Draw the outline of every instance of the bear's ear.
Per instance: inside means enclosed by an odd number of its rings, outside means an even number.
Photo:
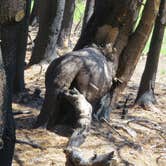
[[[26,0],[1,0],[0,5],[0,24],[6,24],[10,22],[19,22],[24,18],[26,10]]]

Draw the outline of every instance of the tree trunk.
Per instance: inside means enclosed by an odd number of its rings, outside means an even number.
[[[26,11],[24,13],[25,17],[22,20],[18,19],[20,21],[16,23],[16,22],[5,24],[2,25],[2,30],[1,37],[3,42],[2,43],[2,51],[4,50],[3,56],[4,58],[4,64],[6,69],[7,75],[7,79],[8,81],[10,94],[12,94],[14,89],[14,92],[20,92],[24,90],[25,89],[24,80],[25,57],[26,51],[27,40],[28,30],[28,19],[30,8],[30,0],[27,0],[26,3],[26,10],[25,8],[21,9]]]
[[[0,22],[2,23],[4,23],[15,22],[13,21],[17,22],[21,21],[25,15],[26,1],[27,0],[1,0],[0,5]]]
[[[75,0],[66,0],[64,13],[63,18],[61,29],[58,40],[58,46],[63,47],[68,47],[70,41],[70,37],[73,21],[75,6]]]
[[[138,11],[138,2],[134,0],[132,2],[132,4],[130,0],[125,1],[121,0],[118,1],[114,0],[106,0],[100,1],[96,0],[95,3],[94,12],[87,25],[82,32],[80,37],[74,49],[74,50],[78,50],[93,43],[94,43],[102,47],[108,43],[111,43],[114,48],[116,44],[116,48],[115,48],[120,54],[123,49],[124,47],[127,43],[128,37],[132,30],[135,19],[135,15]],[[121,39],[123,44],[122,48],[119,44],[119,43]],[[121,38],[120,34],[121,36],[122,34],[123,38]]]
[[[14,151],[15,139],[15,126],[13,118],[12,109],[12,100],[13,82],[16,70],[16,62],[17,48],[18,34],[19,22],[24,18],[25,14],[25,7],[26,1],[22,0],[2,0],[0,4],[0,36],[2,52],[2,56],[0,53],[0,75],[1,79],[0,92],[0,98],[1,106],[0,106],[2,110],[1,119],[3,118],[3,127],[4,125],[2,132],[3,147],[0,151],[0,164],[6,166],[10,166],[11,164]],[[3,59],[4,65],[4,67],[2,63],[2,59]],[[6,72],[6,77],[5,79],[5,74]],[[4,71],[5,68],[5,72]]]
[[[0,165],[5,166],[10,166],[12,162],[13,152],[14,154],[15,136],[15,126],[11,108],[11,103],[9,99],[8,100],[8,95],[10,95],[7,87],[6,80],[5,72],[2,58],[1,49],[0,47],[0,77],[1,81],[0,86]]]
[[[162,0],[160,4],[159,14],[157,17],[155,24],[151,41],[150,47],[147,58],[146,64],[142,77],[139,89],[136,100],[137,103],[141,105],[145,106],[152,103],[154,104],[156,100],[155,101],[155,97],[154,93],[156,76],[158,65],[159,57],[162,43],[165,29],[166,23],[166,0]]]
[[[25,87],[24,78],[25,60],[26,51],[27,43],[28,32],[29,20],[30,10],[31,4],[31,0],[26,0],[26,11],[24,19],[16,25],[17,27],[17,35],[16,33],[17,38],[16,47],[17,47],[16,58],[16,63],[15,67],[16,67],[15,75],[13,85],[14,93],[18,93],[24,91]]]
[[[87,24],[90,19],[90,18],[92,15],[94,11],[95,0],[87,0],[86,5],[84,16],[83,21],[82,27],[82,31],[84,31],[84,29],[87,25]]]
[[[113,105],[117,99],[126,86],[132,75],[139,59],[141,55],[146,43],[148,39],[155,21],[156,17],[158,13],[160,2],[160,0],[147,0],[146,4],[145,5],[141,20],[140,21],[138,26],[135,31],[130,36],[128,43],[122,53],[120,58],[119,63],[117,74],[117,78],[123,83],[117,85],[113,92],[113,96],[112,103]]]
[[[39,3],[39,31],[35,42],[35,46],[33,51],[32,54],[29,65],[37,64],[42,61],[47,60],[45,61],[50,61],[55,58],[56,58],[56,50],[57,42],[59,34],[62,21],[65,3],[65,0],[54,0],[46,1],[40,0]]]

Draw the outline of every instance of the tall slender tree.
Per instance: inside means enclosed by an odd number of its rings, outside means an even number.
[[[58,46],[63,47],[68,47],[70,41],[70,37],[73,21],[75,6],[75,0],[66,0],[65,4],[65,8],[63,18],[62,24],[58,40]]]
[[[25,16],[22,21],[17,24],[16,23],[17,28],[16,32],[17,40],[16,45],[17,49],[16,54],[16,61],[15,68],[16,68],[13,84],[14,93],[18,93],[24,91],[25,87],[24,77],[25,61],[26,52],[27,42],[28,34],[29,18],[30,14],[31,0],[26,0],[26,3]]]
[[[38,63],[42,61],[50,61],[55,58],[56,58],[56,49],[58,37],[59,35],[62,22],[65,5],[65,0],[52,0],[46,1],[40,0],[39,3],[39,31],[35,42],[35,46],[33,51],[32,54],[29,65],[37,64]]]
[[[166,24],[166,0],[162,0],[160,4],[159,14],[158,15],[155,24],[149,50],[147,57],[146,65],[144,70],[140,84],[139,90],[137,96],[136,102],[141,105],[145,106],[153,103],[154,104],[156,100],[155,97],[154,93],[156,76],[158,65],[160,52],[164,35],[165,28]]]

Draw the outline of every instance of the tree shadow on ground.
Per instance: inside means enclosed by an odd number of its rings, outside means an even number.
[[[41,90],[37,88],[36,88],[33,93],[32,93],[27,90],[19,94],[15,94],[13,97],[13,103],[19,104],[23,106],[25,106],[36,109],[40,109],[42,105],[44,98],[40,96]]]

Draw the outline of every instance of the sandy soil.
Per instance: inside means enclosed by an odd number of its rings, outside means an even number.
[[[109,124],[105,123],[101,124],[94,123],[90,133],[85,142],[81,147],[80,151],[87,157],[93,156],[94,153],[101,154],[113,151],[115,152],[112,165],[123,166],[123,165],[146,166],[166,166],[166,91],[166,57],[162,56],[160,59],[159,69],[157,77],[156,90],[156,95],[158,103],[156,105],[156,109],[152,111],[145,110],[139,107],[129,107],[127,116],[125,120],[121,120],[122,109],[127,96],[131,95],[127,105],[131,106],[134,101],[145,62],[145,57],[143,56],[140,61],[134,74],[122,98],[119,102],[119,107],[111,113],[111,121]],[[29,95],[27,97],[27,93],[19,95],[14,97],[13,110],[15,112],[21,111],[25,113],[20,115],[15,115],[17,140],[28,142],[33,146],[22,143],[16,143],[15,153],[13,161],[13,166],[64,166],[66,161],[64,152],[63,152],[70,136],[70,132],[68,128],[64,126],[56,126],[54,133],[41,128],[37,129],[33,129],[33,125],[40,110],[43,102],[45,88],[44,83],[44,75],[47,65],[42,67],[37,65],[30,68],[25,71],[26,87],[28,90]],[[41,90],[40,96],[36,93]],[[27,57],[29,56],[29,52],[27,52]]]

